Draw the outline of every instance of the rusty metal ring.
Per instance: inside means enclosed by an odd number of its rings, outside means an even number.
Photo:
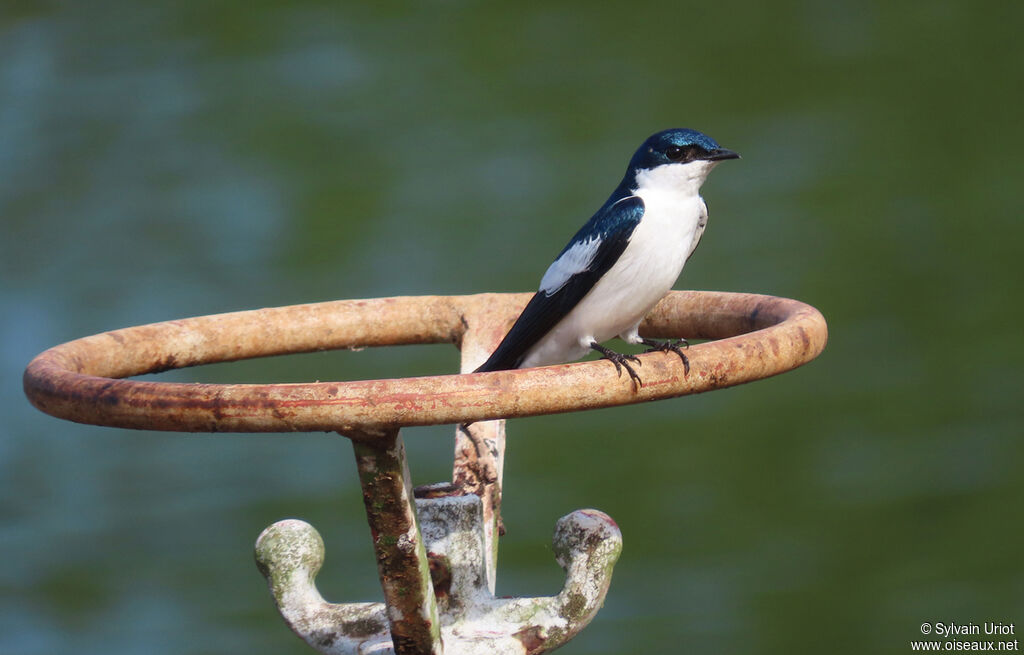
[[[688,348],[689,375],[674,352],[641,354],[643,386],[635,391],[628,378],[618,378],[610,362],[598,361],[512,371],[376,380],[290,384],[198,384],[127,380],[123,378],[183,367],[266,356],[322,350],[419,343],[476,343],[482,355],[499,340],[530,296],[526,294],[485,294],[469,296],[430,296],[338,301],[213,315],[121,329],[68,342],[39,354],[25,370],[24,389],[31,402],[43,412],[76,422],[125,428],[195,432],[255,432],[332,431],[366,433],[397,426],[446,424],[574,411],[665,399],[735,385],[781,373],[814,359],[824,349],[828,331],[823,317],[814,307],[792,300],[762,295],[678,290],[667,295],[647,318],[640,331],[648,336],[714,339]]]

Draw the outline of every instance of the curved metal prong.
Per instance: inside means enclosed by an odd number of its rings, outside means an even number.
[[[498,598],[480,593],[457,627],[457,634],[464,652],[490,652],[539,654],[548,652],[566,643],[588,624],[602,605],[610,583],[613,568],[622,550],[622,537],[617,525],[608,515],[596,510],[589,509],[575,511],[559,520],[556,526],[553,542],[557,560],[566,572],[566,581],[561,592],[556,596],[527,598]],[[448,633],[443,629],[446,648],[453,645]],[[471,650],[489,648],[493,650]]]
[[[391,636],[384,603],[377,602],[334,604],[326,602],[316,588],[314,580],[324,561],[324,545],[320,534],[309,524],[300,520],[290,519],[275,523],[262,532],[256,543],[255,555],[258,568],[267,580],[279,611],[293,632],[319,652],[335,655],[355,655],[390,647]]]

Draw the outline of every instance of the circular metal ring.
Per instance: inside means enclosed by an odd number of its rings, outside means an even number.
[[[664,399],[731,386],[782,373],[816,358],[827,342],[826,321],[816,309],[798,301],[762,295],[715,292],[675,291],[666,296],[645,320],[640,332],[648,336],[714,339],[688,348],[689,374],[676,354],[655,352],[641,355],[643,386],[635,391],[628,377],[618,378],[610,362],[597,361],[520,370],[393,379],[285,384],[189,384],[121,379],[176,368],[265,356],[335,349],[422,343],[476,343],[494,347],[528,300],[531,294],[484,294],[469,296],[428,296],[339,301],[221,314],[127,328],[75,340],[43,352],[30,363],[24,374],[24,390],[34,406],[49,414],[76,422],[126,428],[195,432],[255,432],[332,431],[363,434],[400,426],[446,424],[574,411]]]

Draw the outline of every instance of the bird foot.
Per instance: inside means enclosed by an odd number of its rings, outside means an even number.
[[[684,339],[659,341],[645,338],[641,338],[639,341],[650,349],[645,352],[652,352],[656,351],[665,352],[675,352],[681,359],[684,366],[684,375],[688,375],[690,368],[689,360],[686,355],[682,352],[682,348],[688,348],[690,344]]]
[[[601,353],[604,358],[612,362],[616,367],[618,376],[621,377],[623,367],[630,377],[633,384],[634,392],[644,385],[639,376],[629,363],[629,361],[635,362],[638,366],[643,364],[638,357],[616,352],[602,346],[595,342],[591,344],[591,348]]]

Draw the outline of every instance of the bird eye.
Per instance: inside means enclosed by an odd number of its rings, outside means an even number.
[[[666,155],[670,161],[686,163],[697,159],[701,159],[703,154],[707,151],[696,145],[679,146],[675,145],[671,145],[666,148]]]

